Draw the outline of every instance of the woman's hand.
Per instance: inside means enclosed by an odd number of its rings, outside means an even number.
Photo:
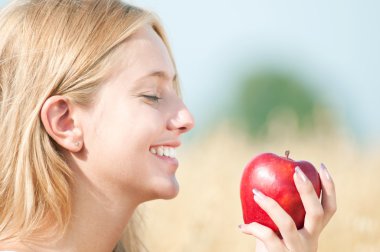
[[[256,252],[280,252],[284,251],[299,252],[316,252],[318,247],[318,237],[337,209],[336,204],[335,187],[332,179],[325,166],[321,163],[320,176],[322,184],[322,191],[321,202],[318,198],[309,179],[304,175],[300,169],[294,174],[294,181],[306,211],[304,227],[298,231],[293,220],[281,207],[276,201],[266,196],[259,192],[254,195],[254,199],[262,209],[266,211],[267,213],[278,227],[283,238],[281,239],[269,228],[255,222],[249,224],[241,225],[240,228],[244,233],[252,235],[257,238]]]

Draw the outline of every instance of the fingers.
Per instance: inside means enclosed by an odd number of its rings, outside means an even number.
[[[299,243],[300,237],[295,224],[293,220],[286,212],[276,201],[271,198],[266,196],[258,190],[254,189],[253,191],[255,195],[254,194],[254,199],[259,206],[265,211],[277,226],[283,238],[285,244],[288,249],[292,250],[296,250],[295,245]]]
[[[255,245],[256,249],[255,252],[268,252],[268,250],[265,245],[260,239],[256,239],[255,244],[256,242],[256,247]]]
[[[241,225],[240,228],[244,233],[253,235],[260,240],[264,244],[267,251],[305,251],[305,248],[314,248],[310,251],[316,251],[318,244],[318,237],[321,231],[335,213],[337,208],[335,186],[331,176],[324,165],[322,164],[319,172],[321,181],[322,192],[321,201],[318,197],[311,182],[298,166],[293,178],[306,212],[304,227],[302,230],[297,230],[296,226],[293,220],[276,201],[255,189],[253,191],[254,195],[254,199],[259,206],[264,210],[278,227],[283,238],[282,240],[269,228],[258,223],[253,223],[245,225]],[[260,252],[265,250],[261,247]],[[257,243],[258,246],[263,244]]]
[[[328,222],[336,211],[336,199],[334,182],[333,181],[325,166],[321,163],[320,174],[321,181],[322,187],[322,199],[320,203],[317,195],[314,190],[313,186],[308,178],[307,178],[300,168],[296,168],[296,172],[294,176],[294,181],[304,206],[306,213],[305,219],[304,228],[308,233],[312,235],[319,234],[323,228]]]
[[[304,229],[310,234],[319,234],[323,226],[324,210],[315,191],[313,186],[311,182],[298,166],[296,167],[294,177],[294,181],[301,198],[303,204],[306,212],[305,220],[304,225]]]
[[[282,242],[274,232],[269,228],[258,223],[254,222],[253,223],[247,224],[243,224],[239,226],[240,230],[244,233],[249,234],[254,236],[262,242],[262,244],[258,242],[256,247],[256,251],[265,251],[265,249],[261,247],[264,243],[264,245],[267,251],[271,252],[278,251],[283,251],[284,246]]]
[[[336,197],[335,186],[331,176],[328,171],[325,165],[321,163],[320,172],[320,176],[322,184],[322,201],[321,201],[324,211],[324,215],[323,226],[325,226],[329,221],[336,211],[337,210]]]

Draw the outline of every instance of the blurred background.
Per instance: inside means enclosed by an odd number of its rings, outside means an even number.
[[[380,66],[380,33],[378,28],[380,4],[378,1],[331,1],[323,0],[318,2],[297,0],[284,1],[228,0],[210,1],[136,0],[131,3],[145,7],[157,13],[161,18],[167,30],[177,62],[183,86],[184,98],[196,117],[198,126],[193,132],[194,136],[207,129],[214,128],[221,120],[231,120],[231,116],[242,108],[235,105],[241,98],[241,91],[253,99],[260,97],[267,101],[262,108],[252,108],[256,111],[262,109],[263,114],[268,112],[268,108],[276,109],[277,105],[289,106],[293,108],[300,107],[306,102],[310,104],[303,114],[316,105],[325,107],[333,118],[336,127],[343,128],[360,143],[370,144],[379,139],[380,114],[376,111],[380,106],[380,86],[377,74]],[[271,104],[277,98],[263,97],[265,91],[256,89],[260,84],[266,86],[259,78],[274,82],[268,89],[270,93],[287,91],[277,104]],[[295,99],[287,94],[292,94],[298,98],[290,105],[288,101]],[[289,89],[289,85],[298,90],[296,94]],[[285,82],[289,82],[285,88],[281,85]]]
[[[279,1],[235,0],[182,1],[168,0],[135,0],[130,2],[148,9],[158,14],[166,29],[173,50],[182,84],[183,98],[195,117],[196,127],[186,138],[179,154],[180,166],[177,174],[181,187],[180,193],[175,200],[150,202],[140,207],[145,219],[142,236],[146,247],[151,251],[167,252],[190,251],[204,252],[217,251],[254,251],[254,239],[240,232],[237,226],[243,222],[239,195],[240,177],[245,164],[254,156],[262,152],[271,152],[282,154],[289,149],[291,158],[308,160],[318,168],[321,162],[326,164],[335,181],[337,189],[338,211],[321,236],[319,251],[347,251],[380,252],[380,203],[378,199],[380,191],[380,97],[379,75],[380,69],[380,1],[371,0],[304,1],[298,0]]]
[[[169,36],[181,79],[184,99],[196,118],[196,128],[186,137],[186,141],[180,153],[180,167],[177,173],[181,189],[177,198],[168,202],[158,201],[148,203],[141,207],[146,219],[143,238],[150,251],[197,251],[201,252],[220,251],[254,251],[254,239],[241,233],[236,226],[243,222],[239,194],[240,179],[243,168],[252,157],[263,152],[282,154],[289,149],[294,160],[310,160],[318,169],[321,162],[327,165],[336,183],[338,204],[338,212],[321,235],[319,251],[327,252],[336,251],[373,252],[380,251],[380,182],[380,86],[378,74],[380,70],[380,1],[368,0],[307,1],[299,0],[278,1],[236,0],[181,1],[169,0],[134,0],[134,4],[150,9],[159,15]]]

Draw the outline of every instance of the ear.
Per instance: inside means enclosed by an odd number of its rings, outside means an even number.
[[[76,126],[77,121],[75,121],[75,112],[73,104],[71,103],[69,99],[63,96],[52,96],[47,99],[44,103],[40,112],[40,117],[45,129],[50,136],[61,146],[71,152],[78,152],[82,149],[83,143],[83,137],[82,130]]]

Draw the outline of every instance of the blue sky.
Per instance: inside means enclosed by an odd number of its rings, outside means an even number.
[[[199,128],[207,124],[209,119],[223,108],[236,88],[235,78],[249,68],[259,68],[266,64],[277,64],[310,80],[311,88],[319,92],[325,101],[338,111],[342,121],[358,135],[369,141],[380,136],[380,86],[378,74],[380,70],[380,32],[378,26],[380,22],[380,1],[338,0],[333,1],[323,0],[316,1],[294,0],[281,1],[277,0],[236,0],[232,1],[222,0],[195,0],[189,1],[167,0],[135,0],[130,2],[154,11],[159,15],[166,29],[170,39],[180,74],[185,101],[194,114]],[[7,2],[0,0],[0,4]]]
[[[368,141],[380,137],[380,86],[378,74],[380,70],[380,32],[378,28],[380,21],[380,1],[324,0],[315,1],[293,0],[282,1],[268,0],[236,0],[232,1],[222,0],[203,1],[199,0],[186,1],[164,0],[136,0],[131,2],[147,8],[158,13],[168,31],[173,47],[185,91],[185,98],[201,125],[207,122],[208,113],[221,105],[235,89],[234,72],[245,72],[245,66],[260,68],[264,64],[277,64],[310,80],[311,88],[319,92],[325,101],[338,111],[343,122],[359,136]]]

